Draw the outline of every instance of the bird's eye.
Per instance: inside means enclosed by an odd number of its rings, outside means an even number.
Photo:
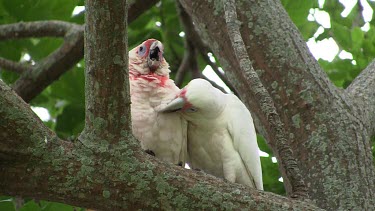
[[[142,56],[144,55],[146,51],[146,47],[143,45],[139,47],[138,52],[139,55]]]
[[[199,110],[196,108],[192,107],[187,109],[186,108],[185,112],[192,113],[196,112]]]

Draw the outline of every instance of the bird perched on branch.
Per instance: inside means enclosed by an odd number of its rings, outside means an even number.
[[[157,110],[171,100],[181,91],[169,77],[169,65],[163,57],[163,44],[159,41],[155,39],[149,39],[133,49],[129,53],[129,76],[130,84],[131,106],[132,128],[134,136],[139,140],[143,149],[154,154],[157,158],[175,164],[184,165],[186,158],[187,122],[177,113],[158,113]]]
[[[188,122],[188,153],[191,167],[200,169],[215,176],[224,178],[229,181],[239,183],[262,190],[263,190],[262,173],[257,141],[256,134],[252,118],[250,113],[244,104],[234,94],[225,94],[211,85],[208,81],[201,79],[194,79],[184,88],[180,92],[168,105],[159,111],[165,113],[179,111]]]

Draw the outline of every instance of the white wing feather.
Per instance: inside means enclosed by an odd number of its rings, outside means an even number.
[[[263,191],[262,173],[257,141],[255,128],[253,122],[253,120],[250,113],[246,107],[236,96],[232,95],[228,95],[228,100],[231,102],[227,105],[230,109],[230,114],[232,118],[229,118],[228,128],[231,135],[233,139],[234,148],[238,151],[242,160],[243,161],[249,175],[254,181],[256,188]]]

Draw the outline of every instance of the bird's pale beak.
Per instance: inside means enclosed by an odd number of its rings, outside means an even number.
[[[147,59],[147,63],[151,71],[154,72],[158,69],[163,59],[163,46],[161,42],[160,41],[156,41],[151,44],[149,54]]]
[[[178,97],[176,98],[169,103],[163,108],[160,110],[158,111],[161,112],[166,113],[173,112],[181,110],[184,106],[185,105],[185,101],[182,97]]]

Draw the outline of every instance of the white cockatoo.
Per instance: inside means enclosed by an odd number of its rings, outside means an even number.
[[[171,100],[178,94],[180,90],[175,84],[173,80],[169,79],[169,65],[163,57],[163,46],[160,41],[153,39],[149,39],[133,49],[129,53],[129,72],[131,103],[132,130],[134,135],[141,143],[142,148],[164,161],[176,164],[182,165],[186,162],[187,150],[187,122],[177,113],[158,113],[157,110]]]
[[[194,79],[165,107],[160,110],[160,112],[170,112],[179,111],[188,122],[188,149],[189,163],[192,168],[200,169],[208,173],[225,179],[229,181],[246,185],[263,191],[262,173],[257,141],[253,120],[250,113],[244,104],[234,94],[225,94],[211,85],[208,81],[201,79]]]

